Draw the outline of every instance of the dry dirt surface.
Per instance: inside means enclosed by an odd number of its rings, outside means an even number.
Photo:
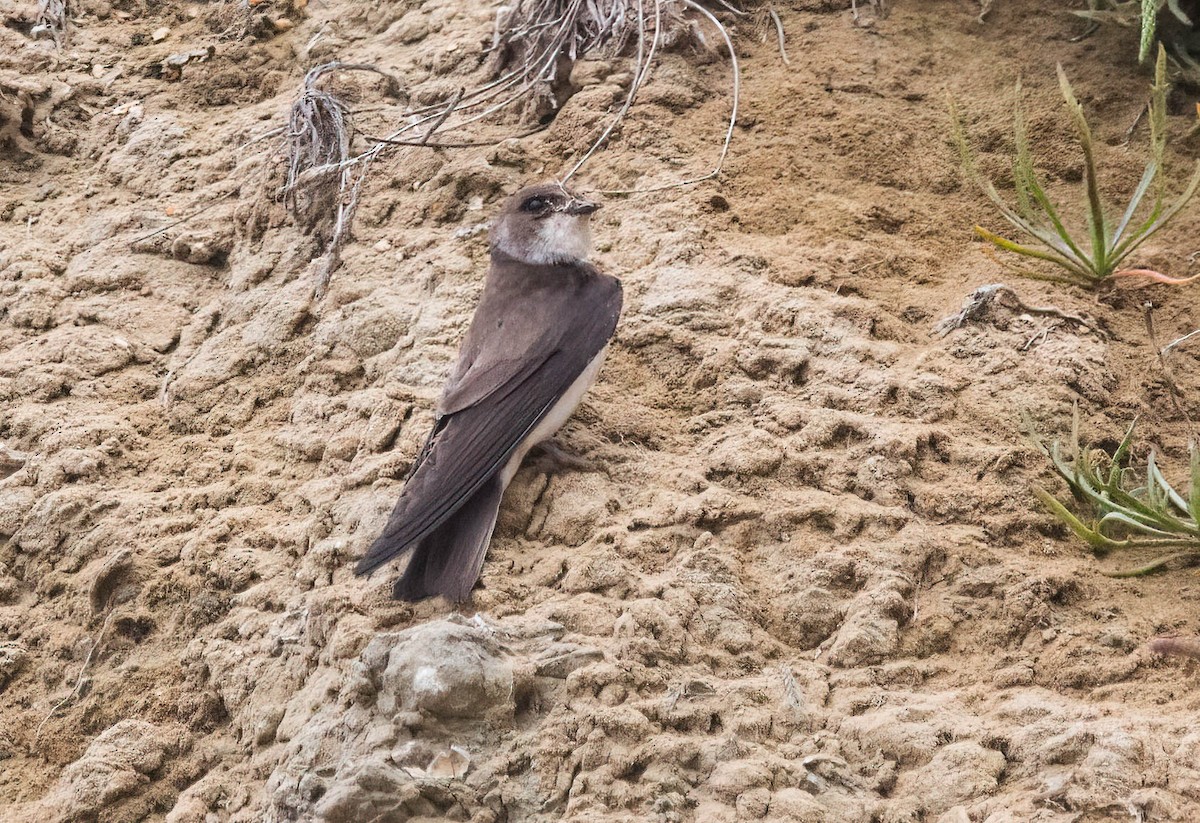
[[[1200,736],[1195,664],[1149,654],[1147,638],[1200,633],[1195,571],[1121,580],[1036,506],[1032,483],[1063,492],[1021,430],[1023,415],[1047,435],[1063,434],[1078,403],[1086,439],[1110,441],[1140,414],[1139,456],[1152,444],[1177,471],[1200,410],[1200,344],[1176,349],[1174,397],[1144,328],[1146,301],[1163,342],[1200,327],[1200,289],[1128,285],[1098,297],[1017,278],[983,254],[969,227],[999,222],[979,193],[960,184],[945,95],[956,97],[988,170],[1003,173],[1010,148],[1012,83],[1023,76],[1038,161],[1056,196],[1077,198],[1082,169],[1053,75],[1061,60],[1092,119],[1111,192],[1129,192],[1140,176],[1146,125],[1127,131],[1147,98],[1149,76],[1133,64],[1136,32],[1112,26],[1076,43],[1083,24],[1054,1],[997,0],[983,23],[968,0],[900,0],[886,18],[824,0],[777,2],[791,65],[784,65],[765,12],[733,21],[743,71],[742,108],[728,165],[717,183],[606,201],[595,222],[598,265],[624,279],[626,308],[602,378],[558,440],[593,470],[551,470],[533,460],[514,480],[474,599],[461,607],[390,602],[391,572],[356,580],[351,567],[381,527],[431,421],[431,410],[479,292],[488,249],[480,227],[508,192],[568,168],[623,99],[631,69],[626,58],[583,61],[578,92],[546,132],[491,148],[397,150],[374,163],[341,268],[317,299],[310,264],[320,245],[277,200],[285,166],[276,135],[308,67],[332,59],[376,63],[425,101],[467,82],[492,31],[495,7],[458,1],[266,3],[273,25],[230,4],[78,0],[64,45],[28,38],[36,3],[0,0],[0,811],[5,823],[65,821],[834,821],[841,823],[1200,820]],[[706,45],[679,45],[664,54],[616,140],[585,167],[576,183],[592,192],[669,181],[713,163],[729,111],[729,63],[710,29]],[[1028,302],[1090,317],[1096,329],[1000,306],[941,339],[930,331],[977,286],[1005,280]],[[1200,232],[1195,208],[1138,254],[1139,263],[1184,276]],[[1170,120],[1177,169],[1193,155],[1194,97],[1176,93]],[[339,81],[366,118],[381,92],[373,75]],[[166,56],[200,51],[176,81],[160,69]]]

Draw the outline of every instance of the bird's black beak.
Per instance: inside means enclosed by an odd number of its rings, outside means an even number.
[[[590,215],[600,208],[600,204],[593,202],[582,200],[573,200],[566,206],[566,212],[571,215]]]

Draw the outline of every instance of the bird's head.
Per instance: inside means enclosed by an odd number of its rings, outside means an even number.
[[[492,248],[530,265],[544,265],[585,262],[591,248],[590,216],[599,208],[598,204],[580,198],[556,183],[546,183],[525,188],[508,198],[491,228],[490,239]]]

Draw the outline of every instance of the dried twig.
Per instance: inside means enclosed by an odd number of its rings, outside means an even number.
[[[1009,288],[1002,284],[997,283],[983,286],[972,292],[964,301],[962,307],[958,313],[945,317],[936,324],[932,332],[935,337],[944,337],[954,330],[965,326],[968,322],[977,321],[983,317],[1000,291]]]
[[[348,107],[341,98],[317,86],[324,76],[336,71],[361,71],[377,73],[395,84],[395,79],[373,65],[336,62],[317,65],[306,74],[301,94],[293,104],[285,137],[285,149],[288,160],[288,177],[282,192],[286,207],[307,222],[310,231],[317,215],[327,213],[327,203],[336,203],[334,225],[323,256],[317,265],[317,295],[323,293],[330,277],[340,261],[340,251],[347,238],[369,164],[369,158],[356,169],[349,163],[352,129]],[[302,201],[300,191],[306,195]]]
[[[455,149],[460,148],[470,148],[494,146],[497,140],[488,140],[448,142],[442,141],[432,142],[425,139],[411,140],[396,140],[363,134],[363,139],[369,142],[397,146]],[[547,125],[539,125],[510,136],[508,139],[520,139],[546,130]]]
[[[334,223],[325,252],[316,269],[318,295],[324,290],[347,237],[367,170],[374,159],[392,147],[462,148],[495,144],[514,135],[505,134],[493,140],[433,140],[433,136],[458,132],[485,121],[514,105],[526,105],[551,96],[557,110],[573,90],[568,79],[575,59],[597,50],[616,55],[635,39],[638,45],[635,75],[626,102],[586,152],[561,179],[564,184],[605,143],[628,112],[648,74],[657,50],[694,33],[695,25],[686,13],[689,9],[708,19],[718,30],[730,52],[733,69],[733,103],[729,124],[716,166],[701,177],[639,191],[655,191],[702,182],[718,176],[728,153],[738,112],[740,79],[737,57],[729,32],[710,10],[690,0],[519,0],[499,13],[490,62],[491,80],[477,87],[461,89],[452,97],[405,112],[405,123],[383,137],[365,137],[372,145],[357,155],[351,155],[352,113],[343,100],[317,86],[325,75],[338,70],[379,71],[374,66],[336,62],[314,67],[306,76],[300,96],[293,105],[285,140],[289,166],[283,197],[289,209],[311,225],[315,217],[335,210]],[[714,1],[738,16],[745,13],[725,0]],[[525,136],[545,127],[541,125],[516,136]]]
[[[1147,335],[1156,354],[1170,398],[1177,412],[1189,422],[1193,422],[1183,405],[1183,399],[1172,369],[1169,364],[1163,348],[1159,345],[1153,318],[1153,304],[1148,301],[1143,304],[1144,319]]]
[[[1177,346],[1187,341],[1200,335],[1200,329],[1198,329],[1172,341],[1165,346],[1160,351],[1164,356],[1170,353]]]
[[[773,6],[768,6],[768,12],[770,17],[774,24],[776,30],[778,46],[781,58],[785,65],[790,66],[790,60],[787,54],[785,44],[785,32],[780,17]]]
[[[35,743],[39,738],[43,727],[56,713],[60,709],[79,696],[83,688],[87,671],[95,655],[103,640],[108,627],[115,612],[110,610],[103,623],[96,639],[91,646],[79,673],[75,686],[69,694],[53,706],[36,728],[34,738]]]
[[[433,135],[446,121],[454,112],[465,94],[465,88],[460,88],[448,103],[443,113],[436,118],[423,137],[418,141],[418,145],[426,146]]]
[[[800,714],[806,712],[806,701],[797,683],[790,665],[782,664],[780,670],[784,692],[784,704],[795,713]]]
[[[595,52],[620,53],[635,39],[642,36],[648,20],[642,0],[518,0],[510,8],[501,11],[492,48],[496,70],[516,67],[522,82],[550,84],[567,82],[569,78],[562,76],[580,56]],[[686,36],[690,31],[682,0],[660,0],[655,4],[656,38],[668,46]]]
[[[1087,328],[1104,338],[1108,337],[1103,330],[1083,316],[1066,313],[1052,306],[1032,306],[1024,302],[1013,289],[1002,283],[984,285],[977,289],[966,298],[960,311],[939,321],[931,333],[936,337],[944,337],[952,331],[974,321],[981,320],[993,303],[1002,304],[1002,299],[1007,298],[1009,308],[1031,314],[1055,317]],[[1026,349],[1033,341],[1026,344]]]
[[[343,193],[351,182],[344,165],[350,156],[352,129],[347,106],[339,97],[318,87],[319,81],[328,74],[339,71],[369,71],[391,78],[376,67],[364,64],[351,64],[335,61],[313,67],[305,76],[301,94],[292,106],[285,136],[285,149],[289,162],[287,182],[283,190],[285,202],[292,211],[303,211],[298,196],[301,187],[308,187],[317,180],[329,180],[333,171],[343,171],[338,188],[339,194]]]
[[[208,211],[238,193],[238,189],[234,189],[220,196],[213,201],[160,228],[130,241],[130,246],[135,246],[144,241],[163,233]]]
[[[1032,335],[1021,348],[1022,351],[1027,351],[1035,344],[1039,344],[1046,341],[1051,331],[1058,327],[1060,324],[1053,322]]]
[[[560,185],[565,186],[570,179],[608,138],[616,127],[623,119],[632,105],[649,69],[660,41],[662,23],[661,18],[662,3],[658,0],[654,0],[655,15],[654,36],[650,44],[649,54],[646,54],[645,45],[644,28],[639,25],[637,36],[637,51],[634,77],[630,84],[629,92],[623,105],[593,144],[566,174],[560,179]],[[642,0],[638,0],[638,20],[642,18],[644,10]]]
[[[611,195],[624,195],[657,192],[697,184],[717,177],[721,172],[731,144],[740,104],[740,69],[735,47],[727,29],[710,11],[692,0],[684,0],[688,7],[693,9],[707,18],[717,29],[725,43],[730,55],[732,74],[732,90],[731,113],[722,148],[715,166],[711,171],[703,175],[681,181],[644,188],[600,192]]]

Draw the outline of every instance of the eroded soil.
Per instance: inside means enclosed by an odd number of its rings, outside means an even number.
[[[558,440],[595,470],[557,471],[532,461],[512,483],[476,596],[454,615],[444,602],[391,603],[390,573],[357,580],[350,569],[382,525],[433,416],[431,410],[477,297],[487,253],[481,226],[508,191],[568,168],[622,100],[630,75],[626,59],[584,61],[580,89],[546,132],[494,148],[398,151],[375,162],[341,268],[318,300],[309,263],[321,249],[275,198],[285,170],[277,138],[254,140],[282,123],[307,67],[331,59],[376,63],[411,85],[415,100],[466,81],[495,9],[458,2],[360,3],[338,0],[278,10],[292,25],[247,31],[230,4],[83,2],[64,48],[25,37],[33,4],[2,0],[0,45],[0,439],[0,733],[0,817],[7,821],[518,820],[1065,821],[1200,820],[1200,746],[1194,664],[1149,655],[1148,637],[1200,632],[1195,571],[1121,581],[1036,506],[1032,483],[1062,491],[1022,432],[1023,415],[1045,434],[1065,434],[1077,403],[1086,439],[1110,441],[1140,415],[1139,456],[1152,444],[1179,471],[1200,409],[1200,344],[1173,354],[1174,397],[1144,327],[1143,304],[1150,301],[1160,344],[1200,327],[1197,289],[1126,285],[1101,297],[1016,278],[982,252],[970,225],[999,222],[979,193],[960,184],[944,95],[957,98],[987,170],[1007,169],[1013,80],[1022,75],[1039,164],[1058,196],[1076,198],[1082,166],[1058,97],[1053,65],[1062,61],[1093,121],[1111,193],[1131,191],[1144,163],[1145,123],[1126,141],[1150,82],[1132,63],[1134,32],[1110,27],[1076,43],[1082,25],[1055,3],[1001,0],[982,24],[972,2],[899,2],[885,20],[815,0],[777,4],[791,63],[784,65],[764,13],[735,23],[744,85],[733,149],[719,183],[608,200],[595,221],[598,264],[625,280],[626,310],[602,377]],[[729,108],[729,61],[710,43],[666,52],[617,138],[580,172],[580,188],[609,191],[702,173],[716,156]],[[1100,330],[1001,307],[940,339],[930,331],[977,286],[1005,280],[1029,303],[1089,317]],[[1138,254],[1138,262],[1186,275],[1200,223],[1194,208]],[[1188,165],[1194,97],[1176,95],[1170,120],[1175,168]],[[212,45],[213,58],[186,65],[177,83],[154,73],[166,56]],[[381,93],[374,79],[352,78],[343,89],[368,110]]]

